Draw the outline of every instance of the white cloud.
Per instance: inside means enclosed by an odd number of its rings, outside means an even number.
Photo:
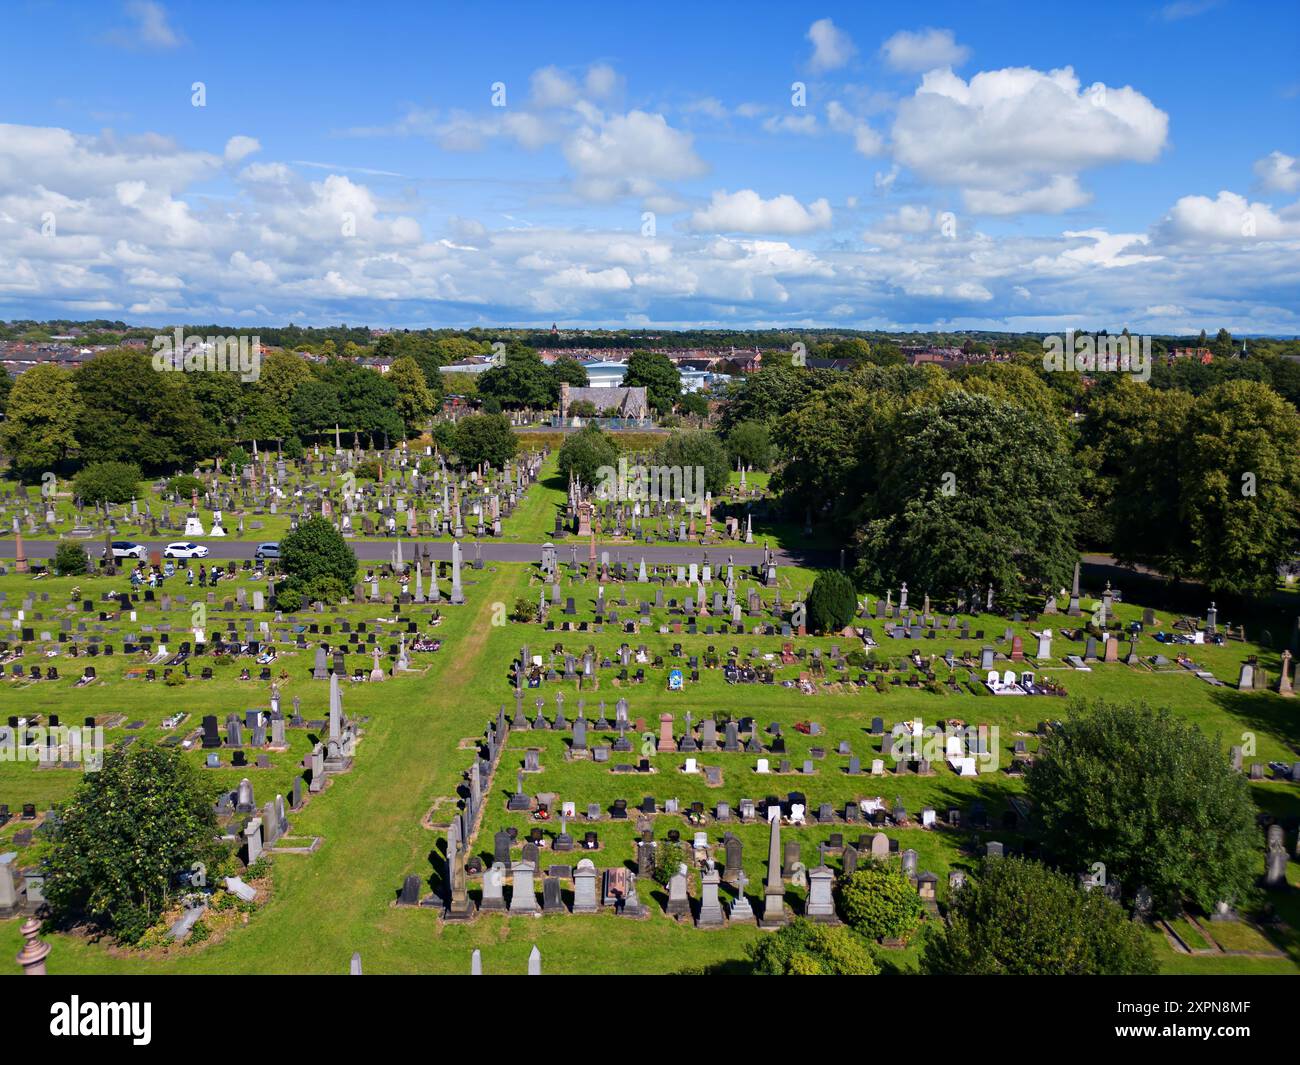
[[[789,235],[804,234],[829,228],[833,216],[829,203],[825,198],[816,200],[806,207],[788,193],[764,201],[755,190],[745,189],[732,194],[722,190],[714,192],[709,206],[693,213],[689,227],[697,232],[767,233]]]
[[[541,108],[566,107],[571,105],[579,99],[579,90],[576,81],[566,73],[553,65],[536,70],[532,75],[530,81],[530,94],[532,105]]]
[[[1087,202],[1076,175],[1084,169],[1122,161],[1152,161],[1166,143],[1168,116],[1135,89],[1095,85],[1083,91],[1072,68],[1043,72],[1027,68],[1014,68],[978,73],[967,82],[949,70],[930,70],[913,96],[901,102],[892,132],[894,158],[936,184],[963,187],[969,209],[1001,214],[1029,211],[1057,212]]]
[[[822,18],[812,23],[806,35],[813,46],[813,53],[809,62],[810,67],[814,72],[821,73],[840,68],[847,64],[856,51],[856,47],[848,35],[836,27],[830,18]]]
[[[763,129],[770,134],[787,133],[801,135],[815,135],[819,132],[819,128],[816,117],[811,114],[770,116],[762,123]]]
[[[1295,217],[1296,212],[1285,209],[1279,214],[1263,202],[1248,202],[1245,197],[1227,190],[1221,190],[1215,199],[1200,195],[1188,195],[1179,199],[1158,227],[1158,233],[1161,238],[1172,243],[1201,242],[1243,244],[1300,237],[1300,217]]]
[[[261,147],[260,142],[255,138],[243,135],[237,135],[231,137],[226,143],[223,154],[226,162],[231,164],[238,163],[249,155],[260,151]]]
[[[899,31],[884,42],[881,51],[889,65],[896,70],[911,72],[922,72],[941,67],[953,67],[961,65],[969,57],[970,49],[957,43],[951,30],[929,28],[919,31]]]
[[[1275,150],[1268,155],[1255,162],[1253,169],[1263,189],[1275,192],[1294,193],[1300,190],[1300,162],[1297,158]]]
[[[1074,175],[1055,175],[1045,184],[1016,192],[1006,192],[996,189],[967,189],[964,193],[965,205],[974,213],[992,215],[1011,215],[1023,213],[1060,213],[1088,203],[1092,197],[1081,188]]]
[[[576,187],[580,194],[596,200],[609,200],[627,195],[649,195],[656,191],[656,182],[698,176],[708,169],[694,151],[692,136],[670,126],[662,115],[634,110],[623,114],[602,116],[574,131],[563,143],[564,156],[577,175]]]
[[[123,47],[141,49],[173,49],[185,42],[183,36],[170,25],[168,14],[164,6],[155,0],[126,0],[122,8],[132,23],[128,26],[114,29],[108,35],[109,41]]]

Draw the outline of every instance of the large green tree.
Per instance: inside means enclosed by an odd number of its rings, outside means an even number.
[[[705,430],[674,432],[654,452],[654,462],[661,467],[681,468],[685,484],[685,470],[694,468],[697,472],[692,475],[692,489],[701,495],[705,490],[718,497],[724,490],[729,477],[730,465],[725,448],[715,433]],[[698,470],[703,470],[703,486],[698,482]]]
[[[408,435],[416,434],[423,429],[436,408],[437,403],[434,392],[429,386],[424,373],[415,359],[409,356],[403,356],[394,360],[390,367],[388,378],[396,392],[398,413],[401,417]]]
[[[86,461],[135,461],[148,472],[184,465],[211,454],[217,445],[217,431],[204,417],[184,372],[155,370],[149,356],[135,350],[112,350],[99,355],[80,366],[73,375],[81,406],[77,432],[81,456]]]
[[[545,409],[555,405],[558,394],[558,382],[552,368],[545,365],[536,351],[521,345],[508,346],[501,363],[478,376],[477,390],[479,397],[489,397],[506,409],[532,408]]]
[[[944,930],[928,939],[922,957],[922,970],[931,975],[1152,975],[1158,970],[1146,931],[1098,889],[1085,892],[1068,876],[1057,873],[1036,862],[1010,857],[985,859],[976,878],[959,889],[951,900]]]
[[[726,445],[730,462],[734,465],[738,463],[759,470],[767,470],[772,463],[773,451],[770,432],[765,424],[755,421],[746,421],[734,425],[726,435]]]
[[[622,385],[628,387],[645,387],[647,391],[647,400],[656,413],[664,414],[670,412],[678,400],[681,390],[680,373],[675,363],[662,353],[642,351],[630,355]]]
[[[34,477],[52,469],[77,446],[76,430],[81,416],[81,401],[70,373],[53,364],[43,362],[22,373],[12,387],[6,409],[6,417],[0,424],[0,447],[23,476]]]
[[[567,436],[559,451],[557,458],[559,471],[566,480],[576,479],[587,487],[596,487],[601,469],[615,467],[619,454],[617,446],[609,435],[593,424]]]
[[[1267,385],[1249,381],[1231,381],[1216,386],[1197,399],[1190,412],[1180,450],[1181,506],[1190,573],[1217,592],[1266,595],[1275,588],[1278,565],[1292,558],[1300,541],[1300,414]]]
[[[1079,704],[1042,745],[1028,775],[1028,791],[1046,850],[1065,868],[1083,871],[1098,862],[1131,893],[1143,885],[1151,891],[1157,914],[1176,914],[1187,901],[1207,912],[1220,900],[1241,902],[1250,895],[1262,843],[1246,778],[1232,770],[1220,743],[1169,710],[1099,701]]]
[[[957,392],[944,395],[937,403],[905,410],[896,418],[888,447],[876,456],[881,468],[878,490],[867,499],[860,536],[864,569],[872,585],[884,586],[906,581],[915,589],[948,594],[992,583],[1003,597],[1013,599],[1029,587],[1056,587],[1068,580],[1077,556],[1073,541],[1075,480],[1065,442],[1056,426],[1045,417],[993,398]]]
[[[306,520],[280,541],[281,567],[288,576],[285,588],[309,600],[336,601],[350,592],[356,574],[358,563],[353,549],[327,518],[316,517]]]
[[[487,463],[500,470],[518,451],[519,441],[507,417],[503,415],[481,414],[467,416],[457,423],[454,439],[456,453],[464,465],[471,466]]]
[[[84,774],[71,801],[60,812],[61,823],[54,836],[45,865],[45,893],[56,921],[67,924],[85,920],[126,942],[135,942],[166,908],[178,873],[191,873],[196,862],[213,868],[220,855],[213,804],[213,789],[180,750],[142,743],[129,747],[115,747],[105,754],[102,769]]]

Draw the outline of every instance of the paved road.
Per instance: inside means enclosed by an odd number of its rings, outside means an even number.
[[[740,566],[762,562],[763,550],[761,546],[718,544],[705,549],[695,545],[657,545],[605,544],[597,541],[597,553],[608,551],[611,559],[637,562],[642,556],[650,563],[702,561],[705,551],[714,564],[724,563],[729,556]],[[486,539],[480,542],[484,561],[537,562],[541,556],[541,544],[499,542]],[[243,559],[252,557],[260,541],[218,540],[197,541],[210,549],[210,559]],[[350,542],[359,560],[366,561],[390,560],[398,542],[394,539],[386,541],[360,540]],[[776,551],[777,561],[783,565],[837,565],[839,555],[826,552]],[[402,539],[403,558],[410,560],[416,544],[433,559],[450,560],[451,541],[415,541]],[[570,537],[554,541],[561,561],[568,561],[575,546],[579,561],[588,560],[591,542]],[[24,540],[24,548],[28,559],[44,559],[54,556],[59,540]],[[13,558],[16,552],[16,540],[0,540],[0,557]],[[93,557],[102,553],[103,540],[79,541]],[[462,543],[463,558],[474,559],[475,541],[465,539]],[[149,549],[161,551],[168,541],[139,540]]]

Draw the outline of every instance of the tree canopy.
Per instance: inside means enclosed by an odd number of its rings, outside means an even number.
[[[1262,841],[1247,780],[1232,769],[1220,743],[1168,710],[1098,701],[1076,705],[1064,723],[1048,735],[1028,773],[1027,786],[1045,848],[1063,867],[1081,872],[1101,862],[1109,878],[1120,881],[1130,895],[1142,886],[1150,890],[1157,915],[1175,914],[1189,901],[1208,913],[1218,901],[1240,902],[1250,897]]]

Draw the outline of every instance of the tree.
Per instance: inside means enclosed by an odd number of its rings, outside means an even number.
[[[1146,931],[1100,890],[1082,891],[1068,878],[1032,861],[1005,857],[984,860],[978,878],[960,888],[951,900],[945,929],[928,940],[922,955],[922,970],[931,975],[1152,975],[1158,970]]]
[[[4,413],[13,384],[13,380],[3,366],[0,366],[0,414]]]
[[[341,412],[339,420],[342,426],[368,436],[373,440],[383,437],[394,440],[402,437],[404,428],[398,408],[398,392],[393,383],[371,369],[339,360],[331,360],[322,371],[321,379],[335,387]]]
[[[351,589],[358,565],[353,549],[327,519],[316,517],[305,521],[281,540],[281,567],[288,577],[285,588],[298,592],[306,599],[326,601],[341,599]]]
[[[856,931],[869,939],[907,940],[920,925],[924,909],[919,893],[900,866],[872,862],[858,868],[840,887],[840,910],[847,923]]]
[[[838,570],[829,570],[821,573],[816,577],[807,600],[807,619],[811,631],[827,634],[838,633],[853,620],[857,612],[856,590],[848,575]]]
[[[1014,598],[1028,584],[1042,588],[1059,586],[1069,578],[1077,555],[1073,542],[1075,481],[1065,442],[1054,424],[1040,415],[991,398],[958,392],[945,395],[936,403],[903,411],[897,418],[893,445],[881,454],[880,486],[867,501],[860,536],[864,569],[870,583],[885,587],[905,580],[929,592],[952,593],[992,583],[1005,598]]]
[[[392,361],[388,377],[396,391],[398,412],[404,422],[407,434],[411,435],[424,426],[436,408],[437,402],[426,381],[425,375],[416,361],[407,355]]]
[[[573,387],[587,387],[589,383],[589,376],[585,367],[575,359],[567,356],[563,356],[555,360],[551,367],[551,371],[558,395],[559,385],[562,381]]]
[[[705,490],[719,496],[726,487],[731,468],[725,449],[715,433],[704,430],[686,432],[675,432],[656,449],[654,462],[662,467],[686,469],[697,468],[703,469],[703,485],[697,481],[698,474],[692,476],[693,489],[702,498]]]
[[[735,425],[726,436],[726,445],[731,465],[740,464],[760,470],[768,470],[772,461],[772,447],[770,431],[763,423],[755,421],[745,421]]]
[[[84,774],[70,803],[60,811],[60,824],[52,840],[45,867],[45,894],[55,917],[63,925],[84,919],[125,942],[135,942],[166,908],[176,874],[193,870],[196,861],[214,866],[220,858],[212,790],[180,751],[142,742],[131,747],[114,747],[105,755],[102,769]]]
[[[471,466],[487,463],[500,470],[517,453],[519,441],[507,417],[499,414],[468,415],[458,423],[455,436],[455,451],[464,465]]]
[[[775,437],[780,441],[781,463],[774,482],[789,508],[824,515],[834,524],[847,517],[846,511],[859,507],[864,494],[861,471],[867,456],[876,452],[867,443],[878,409],[887,406],[887,397],[872,394],[856,379],[837,379],[825,388],[809,394],[794,408],[775,421]]]
[[[294,392],[290,407],[292,428],[295,433],[307,436],[330,431],[336,426],[351,428],[344,423],[344,415],[337,389],[328,382],[314,378],[300,384]]]
[[[758,421],[771,426],[783,415],[793,410],[836,377],[831,371],[806,369],[794,366],[788,361],[767,365],[757,372],[743,377],[733,391],[729,391],[729,401],[722,412],[722,424],[725,431],[741,421]]]
[[[581,431],[568,435],[557,456],[559,473],[566,479],[575,479],[587,486],[596,486],[602,468],[613,468],[618,461],[618,449],[612,438],[596,425],[587,425]]]
[[[710,410],[710,404],[707,396],[697,391],[683,393],[677,404],[677,409],[680,414],[703,419],[708,417]]]
[[[671,411],[677,402],[681,392],[679,368],[665,355],[657,352],[637,351],[628,358],[627,370],[621,385],[625,387],[646,387],[648,403],[656,412],[662,414]]]
[[[83,364],[72,374],[82,406],[77,431],[83,461],[132,461],[149,471],[185,466],[201,456],[211,455],[217,444],[217,431],[203,416],[191,390],[187,372],[156,371],[149,356],[139,351],[112,349]]]
[[[86,553],[83,547],[76,543],[64,541],[59,543],[53,563],[60,576],[78,576],[86,574],[88,570],[88,561]]]
[[[1186,535],[1181,519],[1179,446],[1194,399],[1188,392],[1150,388],[1123,375],[1100,380],[1089,397],[1080,435],[1082,506],[1091,511],[1095,543],[1108,546],[1123,564],[1149,566],[1173,578],[1187,572]]]
[[[1293,557],[1300,534],[1300,414],[1267,385],[1250,381],[1230,381],[1216,386],[1197,399],[1191,409],[1179,452],[1181,481],[1180,500],[1190,574],[1219,593],[1268,595],[1274,588],[1279,565]]]
[[[84,502],[94,505],[105,503],[125,503],[138,496],[138,485],[142,478],[141,470],[136,464],[123,462],[100,462],[87,465],[74,477],[74,491]]]
[[[5,409],[5,419],[0,424],[0,446],[23,475],[32,476],[51,470],[77,446],[76,428],[81,416],[81,402],[71,375],[54,364],[42,362],[18,377],[12,386]]]
[[[501,363],[478,376],[477,391],[479,396],[494,399],[505,409],[532,408],[542,409],[555,406],[558,394],[558,382],[552,370],[543,363],[535,350],[518,345],[507,349]]]
[[[754,975],[878,975],[879,969],[867,945],[851,931],[845,928],[818,924],[803,918],[797,918],[771,934],[753,940],[746,948]]]
[[[1157,915],[1176,914],[1189,899],[1207,913],[1219,901],[1243,901],[1251,892],[1261,843],[1248,782],[1232,770],[1221,746],[1169,710],[1100,702],[1079,704],[1062,726],[1048,735],[1028,773],[1028,792],[1046,849],[1066,869],[1084,870],[1101,861],[1108,875],[1133,891],[1142,886],[1151,890]]]

